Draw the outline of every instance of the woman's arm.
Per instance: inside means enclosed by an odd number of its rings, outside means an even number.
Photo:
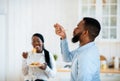
[[[22,62],[22,71],[24,76],[28,74],[28,70],[29,68],[27,64],[27,60],[25,59],[23,59]]]
[[[50,77],[55,77],[56,75],[56,66],[55,61],[52,54],[50,52],[49,54],[50,58],[50,62],[52,67],[51,69],[48,65],[45,70],[45,71],[49,78]]]

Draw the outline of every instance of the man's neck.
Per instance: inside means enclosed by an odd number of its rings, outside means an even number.
[[[93,41],[87,41],[85,42],[80,42],[80,46],[83,46]]]

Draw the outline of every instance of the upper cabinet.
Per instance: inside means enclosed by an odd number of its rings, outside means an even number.
[[[120,33],[120,0],[79,0],[79,18],[81,18],[85,16],[93,17],[98,19],[100,21],[102,29],[100,35],[99,34],[99,39],[106,40],[119,40],[120,38],[119,31]]]

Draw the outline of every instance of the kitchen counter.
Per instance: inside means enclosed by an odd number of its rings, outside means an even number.
[[[105,69],[101,69],[100,72],[100,77],[101,81],[120,81],[120,69],[111,69],[107,68]],[[53,81],[70,81],[70,71],[72,71],[68,68],[58,68],[57,70],[58,74],[57,72],[57,78],[56,76],[55,80],[50,80]]]
[[[111,69],[107,68],[108,69],[101,69],[101,73],[116,73],[120,74],[120,69],[116,69],[112,68]]]
[[[120,74],[120,69],[116,69],[112,68],[113,69],[106,68],[108,69],[101,69],[100,72],[103,73],[115,73]],[[69,72],[72,71],[68,68],[58,68],[57,71],[60,72]]]

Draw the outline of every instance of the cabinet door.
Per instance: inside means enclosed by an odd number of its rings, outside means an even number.
[[[58,77],[58,81],[70,81],[70,72],[59,72]]]
[[[100,74],[101,80],[102,81],[120,81],[120,74],[108,73],[102,73]]]
[[[48,81],[70,81],[70,72],[58,72],[56,77],[52,79],[52,78]]]

